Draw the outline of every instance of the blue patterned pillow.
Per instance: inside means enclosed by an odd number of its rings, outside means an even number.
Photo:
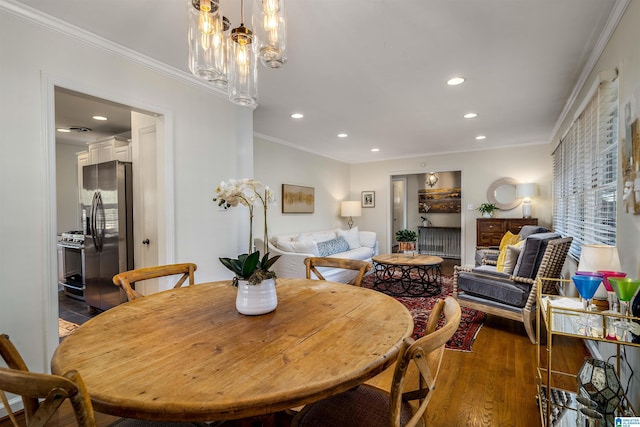
[[[337,253],[349,251],[349,246],[346,240],[341,236],[337,237],[337,238],[322,242],[317,243],[319,255],[323,257]]]

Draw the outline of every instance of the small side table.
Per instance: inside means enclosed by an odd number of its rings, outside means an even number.
[[[375,271],[374,289],[395,296],[433,296],[441,293],[442,277],[441,266],[444,260],[437,256],[414,254],[405,254],[393,253],[377,255],[372,258]]]

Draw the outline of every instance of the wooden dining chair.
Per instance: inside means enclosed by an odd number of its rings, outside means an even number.
[[[435,384],[440,368],[446,342],[451,338],[459,326],[461,315],[460,307],[454,298],[448,297],[444,300],[439,300],[430,316],[427,328],[433,329],[443,313],[445,323],[438,329],[426,334],[417,340],[406,338],[397,359],[390,391],[385,390],[366,384],[361,385],[350,390],[306,406],[293,418],[292,427],[318,427],[322,426],[345,427],[363,426],[372,427],[406,426],[411,427],[424,424],[424,416],[429,402],[434,392]],[[420,376],[419,386],[416,390],[404,392],[407,381],[407,371],[411,363],[415,364]],[[411,401],[417,401],[416,406],[410,405]]]
[[[357,275],[347,283],[356,286],[360,286],[364,275],[372,268],[371,264],[365,261],[347,259],[343,258],[323,257],[309,257],[304,260],[306,268],[306,278],[311,279],[312,272],[319,280],[326,280],[325,278],[317,268],[327,267],[359,271]]]
[[[130,301],[144,296],[137,291],[131,286],[137,282],[156,278],[183,274],[173,288],[180,288],[188,277],[190,286],[194,284],[194,272],[197,268],[197,265],[193,263],[182,263],[177,264],[165,265],[136,269],[120,273],[113,277],[113,283],[125,290],[129,302]]]
[[[78,425],[82,427],[92,427],[96,426],[95,416],[91,402],[80,374],[74,370],[68,371],[62,376],[30,372],[18,351],[6,334],[0,334],[0,354],[9,368],[0,368],[0,395],[8,415],[14,426],[18,427],[19,424],[3,391],[22,396],[22,398],[27,426],[44,426],[53,416],[65,400],[69,398]]]

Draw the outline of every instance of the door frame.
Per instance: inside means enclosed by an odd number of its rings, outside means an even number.
[[[44,141],[43,156],[46,180],[43,184],[44,193],[43,202],[43,214],[45,218],[43,226],[43,241],[48,243],[47,250],[43,250],[43,274],[42,283],[45,284],[43,292],[44,310],[43,340],[46,344],[43,366],[48,365],[59,342],[58,335],[58,300],[57,291],[56,206],[57,202],[56,175],[55,101],[55,87],[59,87],[128,106],[132,109],[162,116],[158,122],[158,153],[163,153],[158,158],[158,170],[164,170],[164,179],[158,182],[159,191],[164,191],[164,217],[158,220],[158,228],[163,231],[166,243],[159,250],[159,262],[170,263],[175,259],[174,196],[174,166],[173,112],[156,105],[142,104],[114,88],[96,88],[82,83],[47,74],[43,72],[41,76],[42,104],[42,118],[41,129]]]

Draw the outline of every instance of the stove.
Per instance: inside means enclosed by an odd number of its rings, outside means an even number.
[[[63,232],[60,237],[59,242],[77,244],[84,244],[84,235],[83,231],[71,231],[67,232]]]

